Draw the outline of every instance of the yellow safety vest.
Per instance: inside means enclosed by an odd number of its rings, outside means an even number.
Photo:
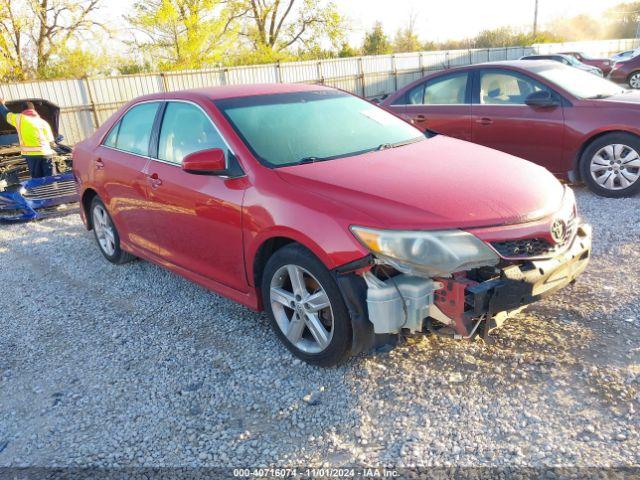
[[[33,156],[39,155],[44,156],[54,155],[54,151],[51,147],[50,143],[54,141],[53,134],[50,126],[47,121],[38,116],[33,116],[9,112],[6,118],[8,123],[16,128],[19,138],[20,146],[22,155]]]

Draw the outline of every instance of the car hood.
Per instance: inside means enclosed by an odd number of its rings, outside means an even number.
[[[436,137],[402,147],[328,161],[280,168],[275,171],[283,180],[306,191],[332,199],[366,214],[377,222],[377,227],[404,229],[464,228],[521,223],[544,217],[558,210],[561,206],[564,188],[553,175],[543,168],[522,159],[484,147],[443,136]]]
[[[640,104],[640,91],[628,90],[624,93],[607,97],[597,101],[601,104],[606,104],[610,103],[614,106],[620,106],[621,103],[632,105]]]

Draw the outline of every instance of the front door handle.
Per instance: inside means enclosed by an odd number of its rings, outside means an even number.
[[[427,120],[427,116],[423,114],[418,114],[420,115],[416,115],[415,120],[419,122],[422,122]]]
[[[157,173],[154,173],[147,176],[153,189],[157,189],[158,187],[162,185],[162,181],[159,177]]]
[[[493,124],[493,120],[492,119],[487,117],[484,117],[477,120],[475,122],[481,125],[489,125]]]

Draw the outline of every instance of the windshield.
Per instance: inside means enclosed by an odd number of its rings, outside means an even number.
[[[576,97],[583,99],[596,98],[604,98],[625,92],[625,89],[609,81],[585,71],[580,70],[562,65],[551,65],[542,67],[535,67],[532,71],[567,91]]]
[[[426,139],[419,130],[395,116],[364,100],[338,91],[320,90],[313,91],[235,98],[215,101],[216,105],[260,161],[268,166],[275,167],[320,161],[355,155],[379,149],[392,148]]]
[[[566,55],[562,57],[569,61],[571,65],[576,66],[582,66],[582,62],[579,61],[574,57],[570,55]]]

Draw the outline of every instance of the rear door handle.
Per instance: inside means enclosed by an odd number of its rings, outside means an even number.
[[[155,189],[162,185],[162,181],[159,177],[157,173],[154,173],[147,176],[150,182],[152,188]]]
[[[493,120],[492,119],[487,117],[484,117],[477,120],[475,122],[481,125],[489,125],[493,124]]]
[[[104,169],[104,165],[105,166],[103,161],[101,158],[97,158],[94,163],[97,170],[101,170]]]
[[[421,122],[427,120],[427,116],[423,114],[418,114],[420,115],[416,115],[415,120]]]

